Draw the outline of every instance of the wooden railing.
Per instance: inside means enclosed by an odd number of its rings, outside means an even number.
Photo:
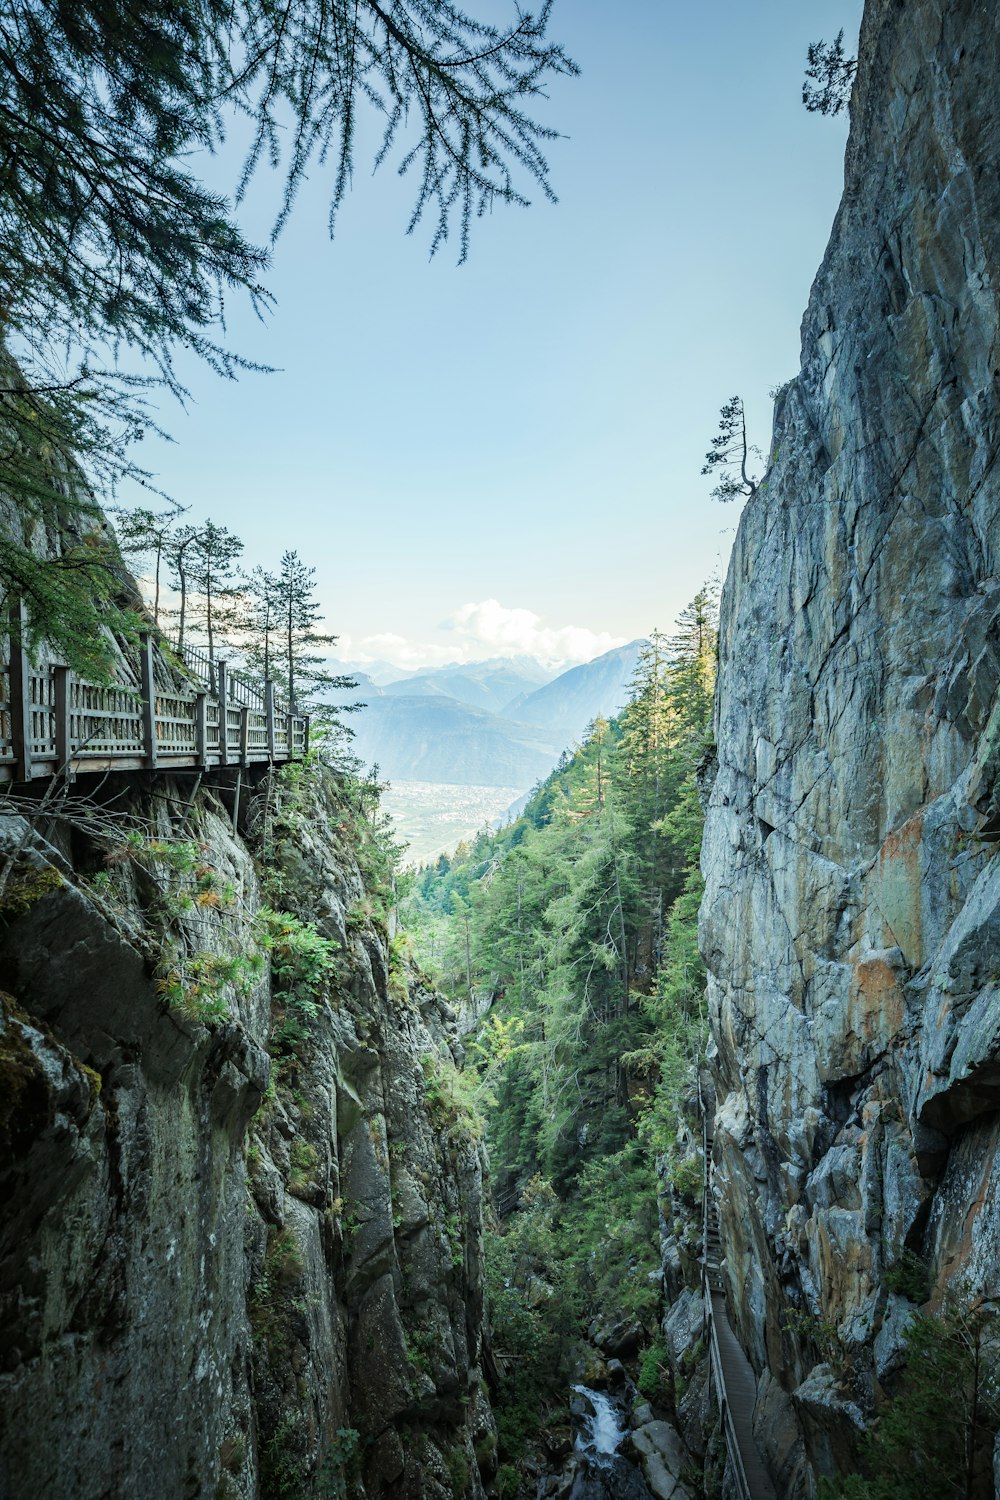
[[[711,1373],[719,1407],[730,1470],[738,1500],[775,1500],[775,1489],[754,1441],[752,1426],[756,1383],[752,1368],[737,1340],[728,1316],[717,1209],[711,1187],[711,1171],[714,1125],[714,1107],[705,1097],[699,1076],[698,1095],[704,1157],[702,1287]]]
[[[167,665],[150,633],[140,636],[138,655],[123,652],[114,682],[102,685],[81,677],[65,665],[49,662],[34,666],[18,639],[19,627],[7,637],[12,646],[0,667],[0,782],[26,782],[64,770],[71,774],[88,771],[148,769],[165,771],[286,762],[304,757],[308,749],[309,717],[289,713],[280,703],[270,680],[260,688],[195,648],[173,649],[184,665],[183,673]]]

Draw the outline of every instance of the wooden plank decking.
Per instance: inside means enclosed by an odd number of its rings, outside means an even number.
[[[64,771],[67,775],[114,770],[199,771],[228,766],[236,768],[301,759],[308,751],[309,717],[286,712],[269,681],[261,688],[231,672],[224,661],[213,661],[194,647],[170,652],[182,665],[180,669],[165,659],[151,635],[142,635],[138,651],[122,651],[115,681],[105,685],[86,680],[63,664],[50,661],[33,666],[24,649],[7,637],[5,659],[0,662],[0,784],[30,782]]]

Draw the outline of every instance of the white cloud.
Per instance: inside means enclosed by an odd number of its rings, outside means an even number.
[[[430,668],[450,663],[474,661],[496,656],[526,655],[537,658],[553,669],[562,669],[587,661],[623,643],[625,638],[579,626],[551,626],[542,617],[529,609],[505,607],[496,598],[463,604],[441,625],[448,637],[448,644],[421,642],[390,632],[379,633],[363,639],[353,654],[358,662],[386,659],[403,668]]]
[[[542,617],[528,609],[504,607],[496,598],[465,604],[451,616],[445,627],[488,649],[488,654],[503,655],[525,654],[538,658],[553,666],[569,666],[587,661],[623,643],[623,638],[579,626],[555,627],[545,624]]]

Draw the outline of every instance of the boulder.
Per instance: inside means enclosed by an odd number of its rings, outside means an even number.
[[[690,1492],[680,1477],[691,1464],[691,1456],[676,1429],[665,1420],[653,1420],[634,1430],[629,1441],[641,1467],[646,1483],[656,1500],[690,1500]]]

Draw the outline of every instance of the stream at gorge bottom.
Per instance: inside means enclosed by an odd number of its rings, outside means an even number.
[[[582,1385],[575,1385],[571,1407],[575,1429],[573,1453],[559,1474],[543,1478],[538,1485],[537,1500],[654,1500],[639,1468],[619,1452],[628,1432],[624,1403],[620,1400]]]

